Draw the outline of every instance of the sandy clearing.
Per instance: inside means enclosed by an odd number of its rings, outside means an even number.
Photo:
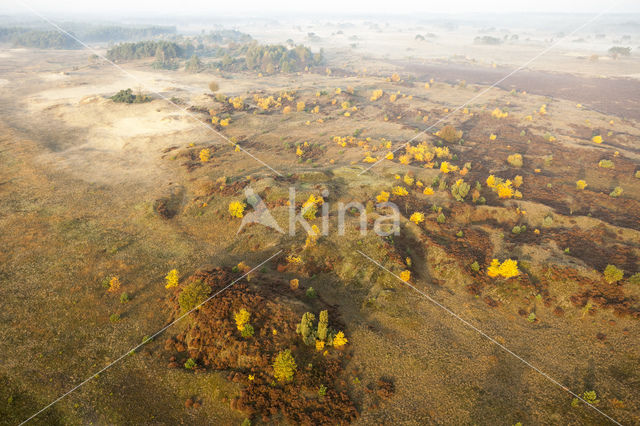
[[[119,136],[126,137],[133,137],[145,135],[164,134],[181,131],[195,126],[194,120],[181,113],[170,114],[160,113],[155,114],[151,112],[143,116],[129,117],[125,117],[113,122],[112,127],[114,133]]]
[[[195,92],[202,92],[207,84],[191,84],[179,80],[180,75],[170,76],[155,72],[146,72],[127,70],[128,75],[117,69],[108,69],[109,73],[102,78],[99,84],[83,79],[84,75],[80,74],[74,75],[66,75],[59,73],[45,73],[39,74],[40,78],[46,81],[54,81],[65,80],[64,84],[36,93],[30,100],[41,103],[49,104],[65,100],[76,102],[81,99],[93,95],[110,96],[119,90],[129,88],[135,90],[139,88],[146,93],[158,93],[165,97],[172,96],[166,92],[180,91]]]
[[[38,76],[42,79],[46,81],[59,81],[68,78],[68,74],[67,74],[63,72],[60,72],[56,73],[40,73]]]

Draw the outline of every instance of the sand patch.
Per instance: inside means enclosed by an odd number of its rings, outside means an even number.
[[[64,72],[60,72],[58,73],[43,73],[39,74],[40,78],[46,81],[59,81],[68,78],[68,74]]]

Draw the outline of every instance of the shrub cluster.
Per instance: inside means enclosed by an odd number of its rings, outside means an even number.
[[[300,334],[305,345],[310,346],[315,345],[317,350],[322,350],[327,345],[339,348],[343,346],[347,343],[344,333],[340,331],[336,332],[329,327],[329,316],[327,310],[322,310],[319,315],[317,326],[315,324],[315,315],[310,312],[304,313],[296,329],[297,334]]]
[[[190,311],[205,301],[211,292],[210,286],[199,280],[187,284],[179,295],[178,300],[179,305],[183,314]]]
[[[130,104],[135,103],[143,103],[151,101],[150,97],[144,94],[140,93],[134,94],[130,88],[123,90],[121,90],[113,96],[110,99],[118,103],[126,103]]]

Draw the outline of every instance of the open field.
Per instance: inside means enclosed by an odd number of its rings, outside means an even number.
[[[429,51],[413,37],[428,30],[414,27],[384,38],[376,28],[359,24],[334,35],[341,27],[291,28],[285,25],[269,32],[255,26],[252,35],[262,42],[283,43],[288,37],[324,50],[325,62],[292,73],[214,70],[154,69],[150,58],[116,62],[120,69],[81,50],[0,49],[0,349],[0,424],[18,424],[112,362],[119,361],[30,421],[35,424],[246,424],[517,424],[640,424],[640,261],[640,61],[638,55],[589,62],[587,53],[611,43],[562,50],[494,87],[489,87],[540,50],[534,39],[526,52],[505,45],[497,53],[463,43],[472,32],[459,31]],[[318,212],[306,218],[319,234],[297,225],[295,233],[280,232],[259,223],[241,224],[256,208],[249,189],[259,196],[279,226],[288,232],[290,210],[312,205]],[[383,200],[398,206],[399,234],[382,237],[373,231],[374,222],[390,214]],[[298,365],[290,381],[279,381],[273,361],[288,349]],[[146,103],[118,103],[110,98],[127,87],[152,98]],[[303,314],[314,313],[310,341],[305,339]],[[250,334],[236,315],[243,309],[250,313]],[[167,274],[176,269],[180,283],[167,289]],[[328,311],[328,331],[316,325],[322,311]],[[590,407],[548,379],[552,378],[594,406]],[[213,299],[183,317],[208,295]],[[340,212],[340,202],[358,205]],[[235,201],[244,206],[232,216]],[[454,44],[462,50],[446,56]],[[312,29],[320,39],[308,41]]]

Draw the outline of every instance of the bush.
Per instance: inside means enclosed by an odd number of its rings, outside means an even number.
[[[111,293],[117,293],[120,289],[121,284],[118,277],[112,277],[109,281],[109,286],[107,291]]]
[[[219,90],[219,86],[217,82],[213,81],[211,82],[210,82],[208,86],[210,91],[214,93]]]
[[[297,279],[294,279],[290,280],[290,288],[293,290],[297,290],[299,287],[299,280]]]
[[[607,168],[607,169],[615,167],[612,161],[607,159],[602,159],[598,164],[599,167],[603,168]]]
[[[339,331],[334,337],[332,340],[332,343],[335,348],[342,348],[348,341],[348,340],[344,335],[343,331]]]
[[[322,384],[318,390],[318,394],[320,397],[324,397],[326,395],[327,387],[323,385]]]
[[[618,186],[617,188],[616,186],[613,190],[609,195],[612,197],[616,198],[623,194],[623,188]]]
[[[241,332],[241,336],[244,338],[248,338],[253,336],[254,334],[254,329],[252,325],[251,324],[246,324]]]
[[[231,216],[234,217],[238,218],[242,218],[244,214],[244,210],[246,206],[246,204],[242,202],[238,201],[234,201],[229,204],[229,205],[228,209]]]
[[[450,125],[446,125],[436,133],[436,135],[447,142],[452,143],[459,141],[462,136],[462,131],[458,131],[454,127]]]
[[[132,90],[130,88],[123,90],[121,90],[114,95],[110,99],[115,102],[120,103],[126,103],[130,104],[135,103],[142,103],[151,101],[150,97],[139,92],[137,94],[133,94]]]
[[[206,148],[203,148],[199,153],[199,158],[201,162],[206,163],[210,160],[211,154],[211,153],[210,149]]]
[[[487,273],[490,277],[494,278],[500,276],[508,279],[509,278],[514,277],[520,274],[517,261],[511,259],[507,259],[501,264],[498,259],[493,259],[490,265],[487,269]]]
[[[115,313],[109,316],[111,317],[109,318],[111,323],[115,323],[119,322],[121,318],[119,314]]]
[[[111,277],[107,276],[102,279],[101,284],[102,287],[107,290],[110,288],[110,283]]]
[[[273,362],[274,376],[279,382],[287,381],[291,381],[297,369],[296,362],[289,349],[284,351],[280,351]]]
[[[478,36],[474,38],[474,43],[478,44],[493,45],[497,45],[502,43],[502,40],[496,37],[490,36]]]
[[[190,369],[190,370],[195,368],[197,364],[196,363],[194,359],[190,358],[184,364],[185,369]]]
[[[470,189],[470,185],[462,180],[464,179],[459,179],[451,188],[451,193],[454,198],[459,202],[463,202],[468,193]]]
[[[409,220],[413,222],[417,225],[418,225],[423,222],[424,222],[424,214],[421,212],[416,212],[412,213]]]
[[[514,154],[508,156],[507,161],[511,166],[516,167],[522,167],[523,163],[522,155],[520,154]]]
[[[512,228],[512,233],[516,234],[517,235],[525,231],[526,231],[526,227],[527,226],[523,225],[520,226],[517,225]]]
[[[622,279],[624,275],[623,271],[619,269],[614,265],[608,264],[603,273],[605,280],[610,284],[616,283]]]
[[[124,292],[123,292],[120,297],[120,302],[124,304],[125,303],[129,302],[130,299],[129,298],[128,293]]]
[[[210,286],[199,280],[191,283],[184,287],[178,298],[179,305],[183,314],[190,311],[205,301],[209,295],[211,290]]]
[[[309,298],[315,298],[317,295],[315,290],[313,287],[309,287],[306,292],[306,296]]]
[[[599,400],[597,399],[597,395],[595,391],[585,391],[583,394],[583,399],[589,403],[593,405],[598,404]]]

